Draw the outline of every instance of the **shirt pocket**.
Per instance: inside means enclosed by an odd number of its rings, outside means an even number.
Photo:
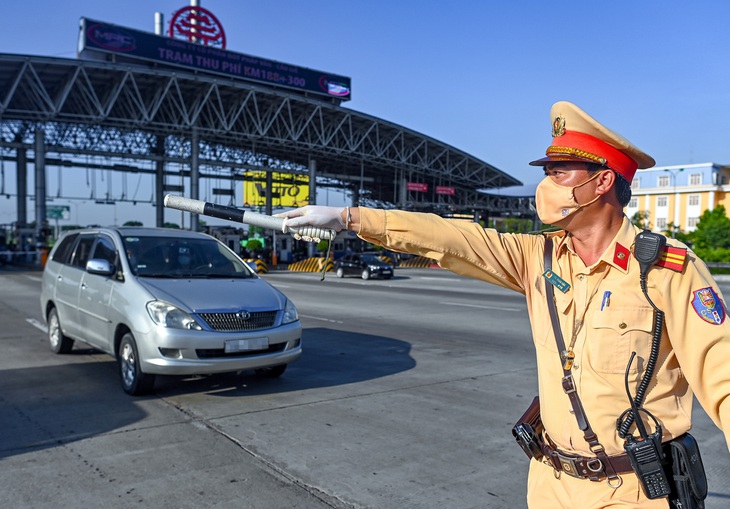
[[[589,363],[596,372],[610,374],[625,373],[632,352],[636,351],[637,357],[631,365],[630,373],[635,375],[649,357],[651,347],[653,322],[653,308],[644,306],[634,307],[612,307],[602,310],[595,310],[593,313],[587,352]]]

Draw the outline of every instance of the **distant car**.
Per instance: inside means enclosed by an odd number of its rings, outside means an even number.
[[[77,230],[65,233],[54,246],[44,268],[40,304],[47,324],[50,347],[56,353],[69,353],[77,340],[108,353],[117,359],[122,388],[129,394],[136,395],[151,391],[156,375],[209,374],[253,369],[264,376],[275,377],[282,375],[288,364],[300,357],[302,330],[296,307],[286,296],[262,279],[230,249],[213,237],[200,233],[169,229],[120,227]]]
[[[337,277],[342,278],[348,275],[354,275],[359,276],[363,279],[378,278],[390,279],[394,273],[394,266],[385,262],[377,256],[372,254],[347,254],[334,262],[334,269]]]

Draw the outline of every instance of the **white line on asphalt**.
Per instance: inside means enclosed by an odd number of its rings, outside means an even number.
[[[36,282],[42,282],[42,278],[35,276],[25,276],[29,279]]]
[[[468,304],[453,302],[442,302],[439,304],[447,305],[468,307],[484,309],[496,310],[505,311],[515,311],[513,312],[523,311],[523,309],[518,308],[514,308],[494,306],[482,305]]]
[[[332,323],[342,324],[345,322],[341,321],[335,320],[318,317],[307,315],[299,315],[302,317],[317,320],[324,321]]]
[[[27,318],[26,321],[33,326],[44,332],[46,332],[46,328],[44,324],[35,319],[29,318]]]

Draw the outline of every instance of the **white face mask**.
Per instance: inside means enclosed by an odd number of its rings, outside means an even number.
[[[583,182],[575,186],[562,186],[554,182],[552,178],[548,176],[543,179],[536,188],[536,203],[537,213],[541,221],[545,224],[552,225],[576,212],[581,208],[589,205],[597,201],[600,195],[598,195],[590,201],[584,204],[579,204],[576,200],[574,194],[575,189],[582,186],[598,177],[601,172],[596,172],[595,174]]]

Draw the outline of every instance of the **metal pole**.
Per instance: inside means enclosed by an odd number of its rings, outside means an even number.
[[[316,196],[317,190],[316,185],[317,163],[316,159],[310,159],[309,164],[309,194],[308,205],[316,205]],[[313,242],[307,243],[308,255],[310,258],[315,256],[316,245]]]
[[[27,224],[27,150],[24,146],[17,149],[17,228],[25,228]]]
[[[38,125],[35,131],[35,216],[36,220],[35,233],[35,241],[38,243],[43,241],[43,228],[46,217],[46,183],[45,160],[45,146],[44,131],[42,126]]]
[[[160,12],[154,12],[154,32],[156,35],[163,36],[164,34],[164,14]]]
[[[192,131],[191,142],[191,198],[197,200],[199,199],[199,183],[200,179],[199,170],[199,137],[197,128],[193,127]],[[200,231],[199,218],[199,214],[191,214],[191,231]]]
[[[165,137],[160,135],[156,136],[156,154],[161,156],[155,163],[155,194],[156,216],[156,227],[164,227],[164,195],[165,191],[164,186],[164,173],[165,163],[164,159],[165,151]]]

